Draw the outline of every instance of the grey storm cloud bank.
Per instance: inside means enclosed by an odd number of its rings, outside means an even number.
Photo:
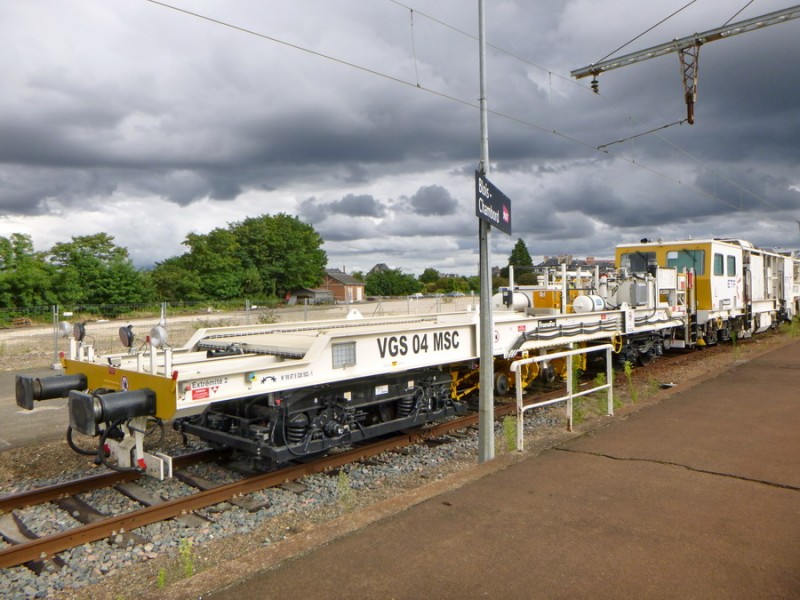
[[[342,1],[317,3],[277,0],[264,7],[241,1],[174,2],[178,6],[247,29],[248,33],[146,2],[110,3],[88,0],[70,4],[46,0],[35,3],[3,3],[0,10],[2,94],[0,101],[0,233],[29,232],[38,247],[64,240],[54,221],[62,215],[78,216],[78,235],[107,230],[144,266],[176,254],[186,233],[209,231],[223,222],[280,211],[296,214],[321,231],[331,260],[366,268],[381,261],[418,271],[427,266],[472,273],[477,268],[473,178],[479,155],[477,45],[477,3],[421,1],[413,14],[399,3]],[[701,49],[697,124],[674,126],[640,138],[635,135],[684,118],[683,93],[675,54],[601,75],[599,96],[568,79],[568,70],[591,63],[681,7],[685,2],[640,3],[634,0],[513,2],[487,5],[491,178],[512,200],[514,236],[493,235],[497,263],[503,263],[517,238],[524,239],[532,254],[577,253],[610,254],[615,243],[643,236],[740,236],[765,246],[800,247],[795,221],[800,211],[800,104],[800,67],[796,61],[799,20],[708,44]],[[629,51],[721,25],[739,9],[721,0],[692,5],[623,51]],[[755,1],[738,18],[747,18],[785,7],[778,0]],[[162,233],[157,242],[136,232],[155,218]]]

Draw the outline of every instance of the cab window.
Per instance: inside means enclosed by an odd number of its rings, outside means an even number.
[[[620,268],[624,268],[633,273],[642,273],[648,271],[648,266],[653,266],[657,264],[657,261],[655,252],[631,252],[622,254]]]
[[[716,276],[720,276],[724,275],[724,255],[716,253],[714,255],[714,263],[713,274]]]
[[[704,275],[705,271],[705,250],[696,250],[682,249],[677,251],[669,251],[667,254],[667,267],[677,269],[679,273],[686,269],[693,269],[697,275]]]
[[[727,256],[727,276],[736,276],[736,256]]]

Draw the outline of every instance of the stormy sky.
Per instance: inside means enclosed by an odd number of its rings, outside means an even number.
[[[184,252],[183,239],[253,216],[285,212],[308,222],[323,236],[330,266],[364,271],[381,262],[419,275],[425,267],[466,275],[478,273],[474,177],[480,156],[477,0],[269,0],[173,0],[168,6],[147,0],[39,0],[0,3],[0,236],[27,232],[39,251],[75,236],[107,231],[141,268]],[[534,258],[562,253],[611,257],[615,244],[642,238],[741,237],[770,248],[800,249],[800,19],[709,43],[700,52],[696,121],[637,135],[686,118],[677,53],[601,74],[599,96],[590,92],[588,79],[570,80],[569,71],[597,61],[684,6],[690,6],[618,52],[622,54],[791,6],[784,0],[753,0],[734,0],[606,0],[486,0],[490,180],[512,199],[513,234],[492,233],[492,264],[504,265],[517,238],[523,239]]]

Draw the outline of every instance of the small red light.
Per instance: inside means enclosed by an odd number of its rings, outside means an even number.
[[[61,359],[65,358],[65,353],[66,352],[62,351],[60,353],[59,351],[59,356]]]
[[[145,469],[146,467],[145,459],[141,458],[137,460],[138,464],[141,469]]]
[[[172,372],[172,380],[176,381],[178,378],[179,374],[177,370],[176,370]]]

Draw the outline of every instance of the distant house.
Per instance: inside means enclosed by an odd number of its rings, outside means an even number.
[[[561,255],[559,256],[544,256],[543,261],[537,267],[550,267],[552,268],[559,267],[563,264],[567,264],[567,270],[572,271],[579,269],[584,269],[589,270],[599,266],[601,272],[609,271],[614,269],[614,260],[598,259],[592,256],[588,256],[585,260],[576,259],[571,255]]]
[[[323,304],[332,303],[335,301],[332,290],[321,288],[300,288],[292,292],[288,302],[289,305],[300,304]]]
[[[332,292],[334,300],[341,302],[360,302],[364,300],[364,294],[365,284],[342,271],[338,269],[330,269],[326,271],[323,283],[321,287]]]
[[[374,266],[370,270],[367,274],[368,275],[375,273],[390,271],[391,270],[389,266],[384,263],[379,263]]]

